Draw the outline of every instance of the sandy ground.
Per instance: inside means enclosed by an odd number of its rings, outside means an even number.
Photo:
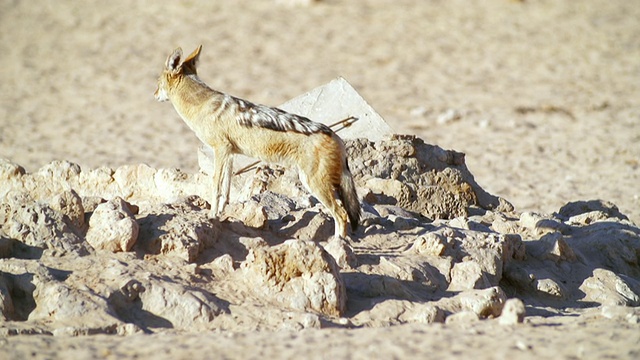
[[[14,358],[117,359],[127,358],[182,359],[270,359],[274,358],[295,359],[302,357],[309,359],[470,359],[637,359],[640,355],[638,327],[595,320],[588,314],[583,314],[578,322],[572,318],[578,314],[570,314],[558,320],[550,321],[535,318],[529,319],[529,323],[517,326],[502,326],[497,324],[497,320],[487,320],[462,326],[437,324],[425,325],[401,325],[388,328],[304,330],[300,332],[282,331],[278,332],[193,334],[188,336],[174,334],[136,335],[125,337],[102,335],[91,337],[75,337],[62,340],[49,336],[10,337],[0,340],[0,349],[10,349],[6,352]]]
[[[179,1],[162,3],[147,1],[30,2],[1,0],[0,8],[0,154],[32,171],[53,160],[70,160],[84,167],[114,166],[143,162],[155,167],[176,167],[196,172],[198,141],[169,105],[156,103],[152,95],[166,56],[179,45],[187,52],[203,43],[199,76],[216,88],[256,102],[274,106],[340,76],[347,78],[397,132],[419,135],[430,143],[465,152],[469,168],[483,188],[512,202],[519,211],[553,212],[568,201],[600,198],[614,203],[636,223],[640,223],[640,7],[633,1],[615,0],[569,1],[534,0],[522,1],[325,1],[305,7],[285,6],[273,1]],[[354,336],[365,351],[353,358],[370,353],[408,358],[412,349],[449,357],[471,355],[481,358],[498,358],[516,355],[573,358],[603,358],[593,349],[631,359],[636,330],[601,320],[590,322],[582,317],[563,318],[562,323],[546,320],[546,325],[522,327],[505,336],[509,331],[486,322],[479,331],[436,326],[350,331],[321,331],[295,335],[243,334],[239,337],[199,334],[202,343],[223,339],[255,357],[277,353],[279,336],[290,336],[289,347],[306,353],[337,343],[346,359]],[[50,357],[63,357],[65,345],[80,352],[86,342],[82,339],[30,338],[3,338],[4,347],[53,349]],[[150,351],[164,351],[179,335],[150,344],[140,339]],[[201,343],[189,340],[180,358],[189,357]],[[388,335],[399,343],[375,341]],[[98,355],[119,354],[117,349],[108,349]],[[570,340],[583,339],[580,346],[571,347]]]

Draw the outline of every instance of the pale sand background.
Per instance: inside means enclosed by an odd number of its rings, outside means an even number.
[[[613,202],[637,224],[640,220],[640,5],[628,0],[550,1],[329,1],[306,7],[285,7],[271,1],[180,1],[159,3],[152,1],[55,1],[2,1],[0,7],[0,154],[33,171],[52,160],[62,159],[93,167],[145,162],[154,167],[176,167],[195,172],[197,140],[168,104],[157,104],[152,97],[157,77],[167,55],[179,45],[187,52],[203,43],[200,74],[211,86],[260,103],[276,105],[340,76],[346,77],[397,132],[417,134],[428,142],[467,153],[468,165],[482,187],[513,202],[517,209],[551,212],[570,200],[601,198]],[[462,118],[443,124],[436,120],[450,109],[456,110]],[[516,109],[534,110],[524,115]]]
[[[213,87],[263,104],[276,105],[340,76],[346,77],[397,132],[420,135],[428,142],[467,153],[468,167],[486,190],[510,200],[519,211],[553,212],[568,201],[600,198],[613,202],[636,223],[640,222],[640,5],[635,1],[622,0],[436,1],[326,1],[306,7],[287,7],[272,1],[19,1],[1,0],[0,7],[0,155],[33,170],[53,160],[69,160],[90,168],[144,162],[154,167],[178,167],[188,171],[197,171],[197,140],[168,104],[157,104],[152,96],[156,79],[168,54],[179,45],[187,52],[203,43],[200,76]],[[611,348],[614,352],[630,333],[600,324]],[[548,331],[554,345],[572,355],[577,352],[554,339],[565,331]],[[588,339],[592,335],[574,323],[575,337]],[[400,329],[391,330],[398,339],[410,339]],[[487,329],[474,342],[487,342]],[[444,115],[452,110],[458,115],[448,121]],[[537,332],[531,327],[530,342]]]

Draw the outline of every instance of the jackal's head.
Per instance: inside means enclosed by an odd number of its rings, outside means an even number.
[[[197,75],[196,66],[202,46],[200,44],[186,59],[182,60],[182,49],[180,48],[175,49],[171,55],[167,58],[164,69],[158,79],[157,88],[154,94],[156,100],[161,102],[169,100],[172,88],[178,83],[179,83],[182,77],[190,75]]]

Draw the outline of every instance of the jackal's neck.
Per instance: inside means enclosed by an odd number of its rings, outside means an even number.
[[[195,75],[181,76],[172,88],[172,101],[176,107],[185,108],[190,108],[202,106],[205,102],[208,102],[217,97],[223,98],[225,95],[209,87]]]

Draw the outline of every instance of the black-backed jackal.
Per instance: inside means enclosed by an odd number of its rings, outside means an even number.
[[[275,108],[255,104],[212,89],[197,76],[196,64],[201,50],[201,45],[183,61],[180,47],[167,58],[164,70],[159,78],[155,98],[159,101],[170,100],[176,111],[202,142],[214,149],[213,195],[211,201],[211,216],[217,217],[228,201],[234,154],[244,154],[267,162],[278,163],[288,167],[297,167],[301,182],[331,213],[335,222],[335,236],[346,238],[347,216],[353,230],[357,228],[361,212],[353,179],[348,166],[344,143],[328,126]]]

